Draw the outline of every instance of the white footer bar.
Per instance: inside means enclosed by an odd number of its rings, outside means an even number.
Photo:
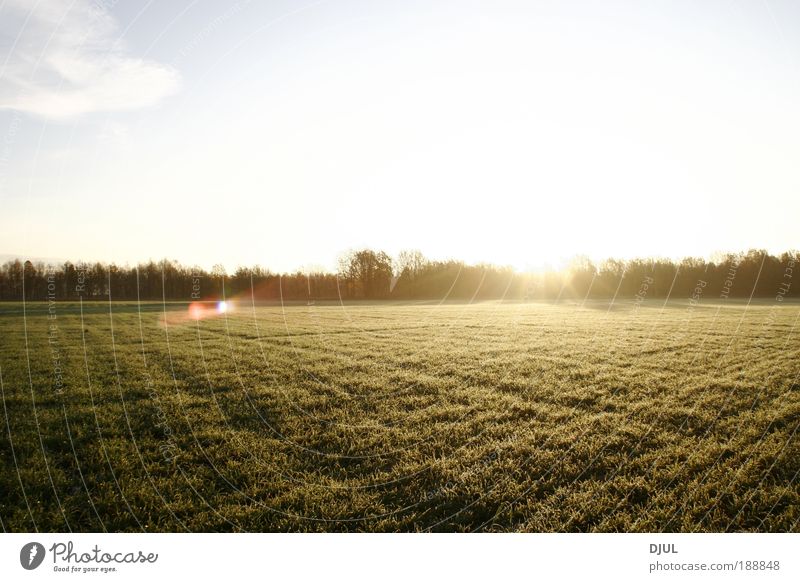
[[[255,579],[266,580],[386,581],[397,580],[635,580],[800,580],[800,534],[6,534],[0,535],[0,580],[168,580],[215,581]]]

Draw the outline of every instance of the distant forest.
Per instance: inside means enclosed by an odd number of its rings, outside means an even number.
[[[731,298],[768,297],[781,301],[785,298],[800,296],[800,284],[793,285],[793,274],[800,252],[794,251],[775,256],[760,250],[725,255],[713,260],[687,258],[677,262],[662,259],[608,260],[596,264],[585,258],[576,258],[567,269],[534,273],[520,273],[511,268],[485,264],[470,265],[454,260],[442,261],[428,260],[418,251],[404,251],[394,258],[383,252],[365,249],[350,252],[340,258],[338,272],[302,272],[279,274],[260,267],[239,268],[231,275],[218,265],[210,271],[186,266],[167,260],[130,266],[99,263],[66,263],[56,266],[17,260],[6,262],[0,269],[0,301],[56,301],[95,300],[163,300],[173,301],[216,300],[223,298],[253,298],[257,301],[290,301],[396,299],[461,300],[507,299],[511,300],[616,298],[623,299],[670,298],[694,301]]]

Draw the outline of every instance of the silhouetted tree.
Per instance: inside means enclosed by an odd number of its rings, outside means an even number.
[[[580,300],[584,298],[653,298],[690,299],[700,288],[705,301],[755,297],[770,297],[779,301],[800,296],[800,284],[793,283],[799,272],[800,253],[793,250],[774,256],[763,250],[717,255],[711,260],[688,258],[677,261],[662,259],[607,260],[597,265],[585,257],[577,257],[566,270],[537,273],[518,273],[509,268],[486,264],[468,265],[459,261],[429,261],[418,251],[403,251],[393,263],[386,253],[363,249],[349,252],[341,257],[338,273],[327,273],[320,270],[278,275],[260,267],[238,267],[231,277],[220,264],[208,272],[198,267],[189,268],[170,260],[143,263],[132,267],[113,264],[72,262],[56,265],[11,260],[0,266],[0,301],[43,301],[53,294],[56,300],[108,300],[109,294],[112,300],[166,300],[189,301],[199,298],[217,301],[225,291],[225,297],[252,297],[257,301],[312,301],[324,299],[380,299],[389,297],[412,299],[513,299]]]
[[[389,292],[392,274],[392,260],[385,252],[377,252],[367,249],[349,252],[340,259],[340,276],[351,284],[350,288],[356,296],[368,299],[382,298],[388,296]]]

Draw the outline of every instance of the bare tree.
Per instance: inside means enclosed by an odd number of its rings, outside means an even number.
[[[350,291],[354,296],[370,299],[385,297],[389,292],[392,274],[392,260],[385,252],[378,252],[367,249],[362,250],[351,251],[340,258],[339,263],[340,276],[348,282]]]

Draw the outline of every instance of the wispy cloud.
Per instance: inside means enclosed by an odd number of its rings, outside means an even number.
[[[51,119],[67,119],[92,112],[129,110],[152,105],[179,89],[180,79],[177,71],[166,65],[130,55],[119,38],[119,27],[114,19],[102,5],[84,0],[53,0],[36,4],[23,0],[9,0],[0,9],[0,109],[12,109]]]

